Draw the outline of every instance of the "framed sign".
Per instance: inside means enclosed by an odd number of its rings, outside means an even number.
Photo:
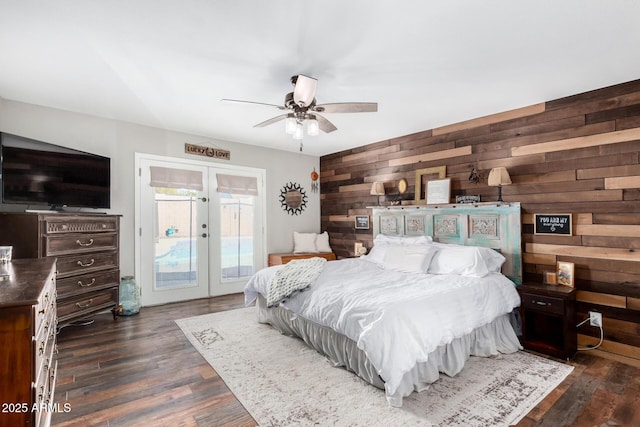
[[[457,204],[467,204],[480,203],[481,201],[481,196],[479,195],[457,195],[455,198]]]
[[[369,229],[369,216],[367,215],[356,215],[355,220],[355,229]]]
[[[451,181],[450,177],[445,179],[428,181],[426,191],[426,204],[448,204],[450,201],[450,189]]]
[[[534,234],[549,235],[557,235],[572,236],[572,214],[534,214]]]

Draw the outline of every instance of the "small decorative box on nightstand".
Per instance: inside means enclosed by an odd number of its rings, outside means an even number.
[[[269,254],[268,259],[268,266],[278,265],[285,264],[294,259],[303,259],[315,257],[321,257],[326,259],[329,261],[336,260],[336,255],[332,252],[327,253],[291,253]]]
[[[574,288],[558,285],[546,285],[527,282],[518,287],[519,292],[522,300],[521,309],[523,328],[523,346],[528,349],[559,358],[570,360],[577,350],[577,343],[575,307],[576,292]]]

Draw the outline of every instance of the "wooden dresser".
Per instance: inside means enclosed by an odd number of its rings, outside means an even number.
[[[336,260],[336,255],[332,252],[327,253],[285,253],[269,254],[268,259],[268,266],[278,265],[285,264],[294,259],[303,259],[315,257],[321,257],[326,259],[329,261]]]
[[[13,258],[32,258],[57,257],[57,310],[59,327],[74,321],[85,318],[95,313],[107,310],[113,310],[114,314],[119,302],[119,224],[120,216],[99,214],[41,213],[0,213],[0,245],[13,245]]]
[[[55,278],[56,264],[53,258],[15,260],[8,264],[0,264],[0,273],[8,273],[8,276],[2,276],[0,283],[0,403],[0,427],[27,426],[48,426],[50,422],[55,388],[57,363],[56,358],[56,285]]]

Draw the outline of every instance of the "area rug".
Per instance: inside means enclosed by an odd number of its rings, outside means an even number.
[[[427,390],[406,397],[401,408],[389,407],[383,391],[364,382],[354,374],[340,368],[333,368],[323,356],[306,346],[301,340],[283,335],[268,325],[257,323],[256,307],[240,309],[177,320],[178,325],[192,344],[212,366],[243,405],[261,426],[417,426],[429,425],[444,426],[507,426],[516,423],[532,409],[572,371],[573,367],[523,352],[491,358],[471,357],[463,371],[454,378],[444,375]]]

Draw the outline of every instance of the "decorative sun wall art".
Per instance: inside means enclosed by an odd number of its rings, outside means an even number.
[[[279,198],[282,208],[291,215],[298,215],[302,213],[306,207],[308,199],[305,190],[297,183],[290,182],[290,183],[284,185]]]

